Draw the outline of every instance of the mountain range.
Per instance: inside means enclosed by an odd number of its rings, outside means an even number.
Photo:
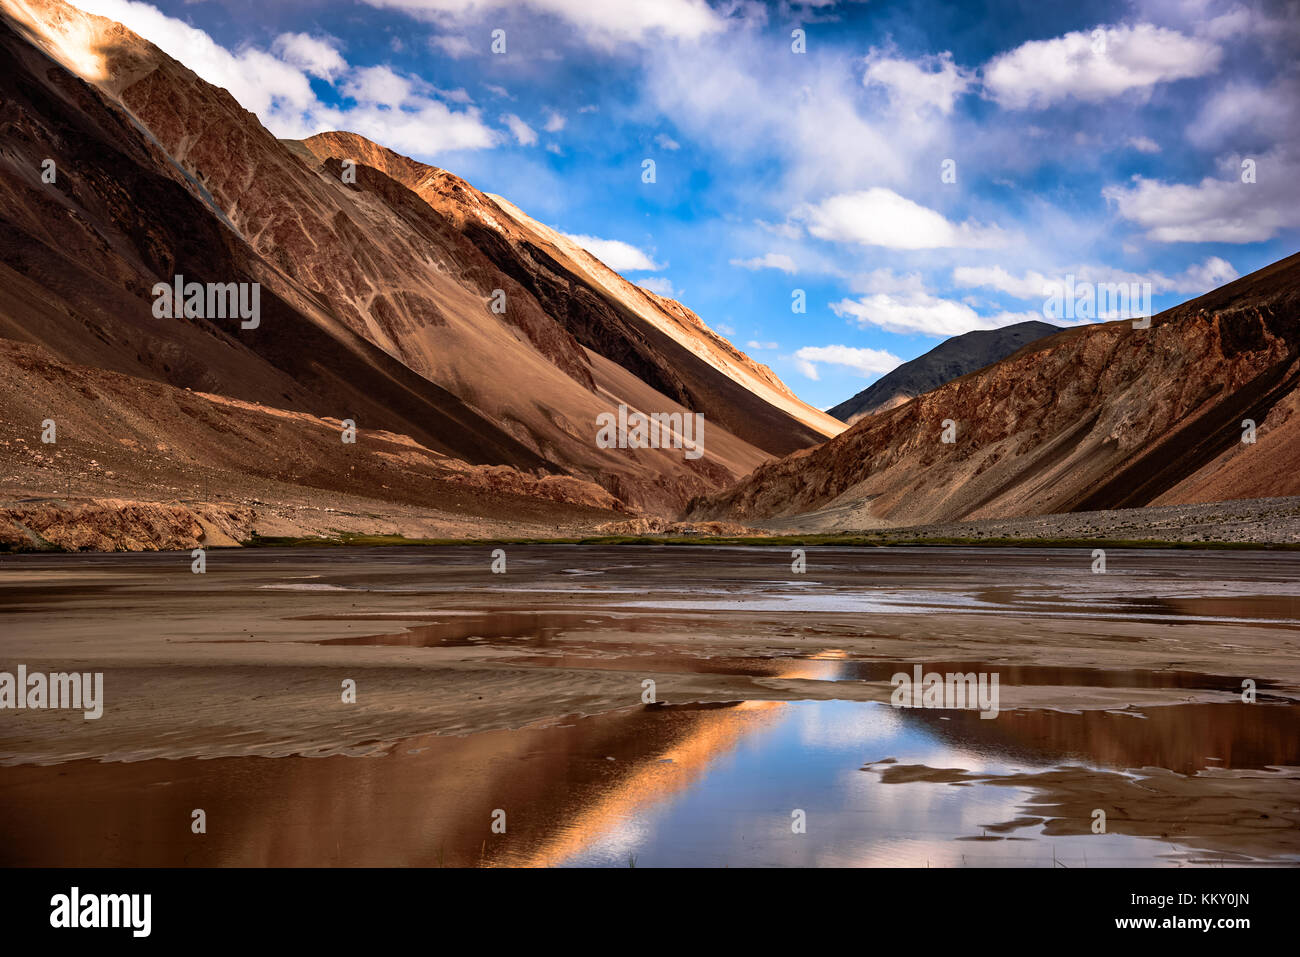
[[[153,548],[344,532],[432,537],[561,536],[688,522],[705,531],[770,526],[860,528],[1300,494],[1300,256],[1293,256],[1153,318],[1148,329],[1116,321],[1061,329],[1037,321],[954,337],[826,413],[811,407],[682,304],[629,282],[576,243],[501,197],[346,130],[280,141],[232,97],[122,26],[55,0],[0,0],[0,133],[0,547]],[[626,412],[703,418],[703,456],[684,455],[680,443],[628,449],[597,441],[600,418]],[[159,291],[178,284],[259,291],[256,321],[186,310],[159,313]]]
[[[361,496],[433,509],[468,483],[506,495],[489,513],[509,520],[521,495],[619,514],[676,514],[690,498],[734,482],[767,458],[817,444],[844,425],[800,401],[771,371],[738,351],[683,305],[631,284],[567,238],[449,173],[408,159],[352,133],[325,133],[303,141],[279,141],[229,95],[120,25],[54,0],[3,0],[0,39],[8,66],[1,79],[5,149],[0,158],[0,275],[0,383],[5,415],[0,471],[9,494],[250,502],[286,499],[286,486],[304,494]],[[595,442],[597,417],[623,406],[646,413],[704,414],[708,455],[692,460],[675,448],[608,449]],[[200,316],[155,317],[153,288],[178,276],[185,282],[259,284],[261,316],[256,327]],[[37,439],[46,420],[57,423],[57,441],[43,448]],[[359,436],[351,448],[337,440],[347,421]]]

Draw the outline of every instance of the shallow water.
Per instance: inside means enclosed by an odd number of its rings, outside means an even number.
[[[1036,788],[983,783],[883,782],[877,768],[912,764],[993,776],[1070,766],[1115,771],[1160,764],[1189,775],[1210,767],[1247,768],[1300,764],[1292,707],[1200,704],[1159,708],[1146,718],[1120,714],[1010,713],[991,723],[972,715],[903,710],[871,702],[805,701],[641,708],[514,731],[413,739],[378,754],[72,764],[4,769],[0,813],[7,825],[1,864],[260,865],[536,865],[547,866],[1006,865],[1061,866],[1158,865],[1192,861],[1243,862],[1243,857],[1125,833],[1090,834],[1090,819],[1070,820],[1034,804]],[[207,813],[207,834],[188,832],[193,808]],[[1044,835],[1044,824],[1054,819],[1073,833]],[[505,834],[492,831],[493,813],[504,811]],[[807,830],[794,832],[795,813],[802,811]]]
[[[1259,704],[1241,704],[1237,647],[1300,648],[1300,557],[1291,553],[1110,552],[1108,575],[1092,575],[1085,549],[809,549],[809,574],[790,575],[788,548],[511,548],[508,576],[490,574],[487,548],[210,552],[208,575],[189,575],[188,556],[21,556],[0,560],[0,668],[44,654],[89,661],[112,632],[112,653],[141,668],[165,654],[178,689],[197,674],[258,719],[257,699],[242,683],[269,663],[297,683],[352,662],[408,674],[423,694],[506,671],[517,690],[539,675],[574,691],[621,671],[637,689],[641,674],[717,678],[716,687],[852,698],[855,684],[882,683],[923,657],[925,671],[997,673],[1004,689],[1048,689],[1049,707],[1006,708],[992,721],[970,711],[898,709],[870,700],[734,700],[720,695],[687,705],[592,708],[604,713],[554,718],[518,730],[378,739],[310,756],[41,763],[23,757],[19,723],[0,728],[0,864],[555,866],[1001,865],[1062,866],[1300,863],[1300,780],[1300,713],[1292,686],[1258,674]],[[1121,691],[1094,710],[1071,710],[1067,690]],[[934,627],[905,661],[889,653],[902,630]],[[205,716],[157,730],[157,745],[179,743]],[[241,656],[245,644],[262,657],[186,659],[198,649]],[[1075,664],[1034,663],[1041,640],[1053,654]],[[207,812],[207,834],[190,832],[193,809]],[[1106,833],[1090,832],[1095,808],[1110,814]],[[505,833],[492,830],[496,811],[505,812]]]

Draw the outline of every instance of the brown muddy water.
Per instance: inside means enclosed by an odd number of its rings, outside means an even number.
[[[205,575],[191,574],[188,555],[0,557],[0,669],[97,670],[105,673],[105,714],[95,722],[65,712],[0,710],[0,865],[610,866],[1033,866],[1296,865],[1300,852],[1300,555],[1258,552],[1108,552],[1108,574],[1092,575],[1088,549],[807,549],[808,572],[792,573],[790,549],[744,548],[508,546],[508,573],[492,575],[488,548],[210,551]],[[920,663],[925,671],[997,674],[1002,701],[996,719],[966,709],[893,707],[891,677]],[[357,682],[356,704],[340,701],[341,680]],[[203,809],[207,832],[193,833],[193,810]],[[655,682],[655,704],[644,704],[645,681]]]

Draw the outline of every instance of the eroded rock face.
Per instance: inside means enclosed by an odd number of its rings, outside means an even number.
[[[1297,389],[1300,384],[1300,254],[1160,315],[1144,331],[1125,321],[1071,329],[1035,342],[1009,358],[889,410],[866,417],[825,445],[762,466],[731,490],[693,503],[689,516],[752,520],[865,503],[870,519],[891,525],[1287,495],[1300,493],[1300,434]],[[1243,444],[1244,419],[1257,425],[1257,442]],[[955,441],[941,441],[950,423]]]
[[[193,507],[181,504],[109,499],[70,503],[46,503],[0,508],[0,547],[15,550],[34,550],[54,548],[70,551],[148,551],[193,549],[205,545],[234,545],[250,536],[254,515],[253,509],[247,507],[206,505]]]

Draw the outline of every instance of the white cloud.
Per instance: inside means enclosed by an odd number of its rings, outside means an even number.
[[[1150,154],[1159,153],[1161,150],[1160,146],[1153,140],[1144,136],[1131,137],[1128,141],[1128,145],[1139,152]]]
[[[565,234],[568,239],[585,249],[611,269],[620,273],[632,271],[658,271],[666,267],[662,264],[658,264],[645,252],[626,242],[579,234]]]
[[[528,124],[515,114],[505,114],[501,119],[505,123],[518,144],[524,146],[535,145],[538,140],[537,134]]]
[[[1224,163],[1231,178],[1207,176],[1197,184],[1169,183],[1137,176],[1130,187],[1112,186],[1104,188],[1103,195],[1115,203],[1120,215],[1144,228],[1146,237],[1157,242],[1209,242],[1246,243],[1270,240],[1285,228],[1300,225],[1300,163],[1282,150],[1251,158],[1228,157]],[[1242,182],[1240,169],[1246,158],[1255,165],[1256,182]]]
[[[819,380],[819,373],[815,363],[831,364],[845,366],[862,376],[882,374],[896,368],[902,360],[888,351],[839,345],[801,347],[794,354],[795,362],[800,371],[810,379]]]
[[[914,61],[886,56],[883,52],[873,49],[867,57],[863,83],[868,86],[879,86],[886,89],[894,108],[917,115],[928,108],[945,115],[951,114],[956,99],[973,84],[973,74],[957,66],[948,52]]]
[[[278,36],[271,49],[287,62],[294,65],[319,78],[330,81],[347,69],[347,65],[337,48],[337,42],[331,38],[313,37],[304,33],[285,33]]]
[[[1176,291],[1197,294],[1216,288],[1239,277],[1237,270],[1227,261],[1219,257],[1212,256],[1202,263],[1188,267],[1173,287]]]
[[[429,38],[429,45],[433,48],[440,51],[452,59],[458,59],[472,55],[478,51],[467,37],[460,35],[440,35]]]
[[[875,326],[890,332],[905,334],[919,333],[931,337],[948,337],[979,329],[992,329],[1030,319],[1042,319],[1041,313],[1002,313],[992,316],[982,316],[966,303],[936,297],[926,291],[901,294],[879,293],[855,299],[845,299],[831,305],[831,309],[838,315],[852,319],[861,327]]]
[[[356,69],[341,85],[339,90],[346,96],[362,102],[393,107],[399,107],[413,99],[416,94],[416,81],[398,74],[388,66],[374,66]]]
[[[990,247],[1004,244],[1006,240],[1000,229],[971,223],[953,224],[937,212],[905,198],[886,188],[876,187],[868,190],[832,196],[816,204],[805,205],[792,212],[792,218],[805,222],[809,233],[820,239],[899,249],[927,249],[957,247]]]
[[[660,148],[669,151],[675,151],[680,149],[680,144],[675,140],[666,134],[660,133],[655,136],[654,141]]]
[[[983,69],[984,85],[999,104],[1007,109],[1041,109],[1071,97],[1086,102],[1099,102],[1130,90],[1146,91],[1159,83],[1209,74],[1217,69],[1223,52],[1214,42],[1198,37],[1190,37],[1176,31],[1146,23],[1099,28],[1096,37],[1093,31],[1076,31],[1054,39],[1028,42],[1013,50],[995,57]]]
[[[775,269],[788,273],[793,273],[797,271],[797,267],[793,259],[786,254],[769,252],[762,256],[748,259],[731,259],[729,264],[753,271],[761,270],[766,268]]]
[[[328,129],[350,129],[399,152],[417,155],[452,149],[475,149],[498,145],[500,136],[485,125],[478,110],[473,107],[457,112],[433,95],[436,91],[419,77],[401,75],[385,65],[354,69],[337,87],[343,95],[356,101],[356,106],[320,114]]]
[[[775,350],[779,348],[779,343],[773,341],[763,342],[755,340],[751,340],[746,343],[746,348],[751,350],[766,351]]]
[[[621,42],[641,42],[655,34],[677,39],[692,40],[723,30],[724,20],[703,0],[620,0],[616,2],[594,2],[590,0],[363,0],[370,6],[402,10],[419,17],[442,23],[480,21],[487,16],[514,8],[528,7],[535,12],[554,16],[577,29],[588,42],[605,47]]]
[[[547,110],[547,119],[543,127],[546,132],[553,133],[558,132],[564,129],[567,123],[566,118],[555,110]]]
[[[1079,265],[1047,274],[1036,271],[1028,271],[1017,277],[1000,266],[957,267],[953,272],[953,283],[958,286],[991,288],[1020,300],[1045,299],[1049,293],[1049,287],[1056,288],[1065,282],[1067,276],[1074,276],[1076,282],[1139,284],[1150,283],[1155,294],[1171,292],[1199,295],[1239,277],[1239,273],[1228,261],[1212,255],[1201,263],[1191,265],[1179,275],[1170,277],[1157,272],[1136,273],[1103,266]]]

